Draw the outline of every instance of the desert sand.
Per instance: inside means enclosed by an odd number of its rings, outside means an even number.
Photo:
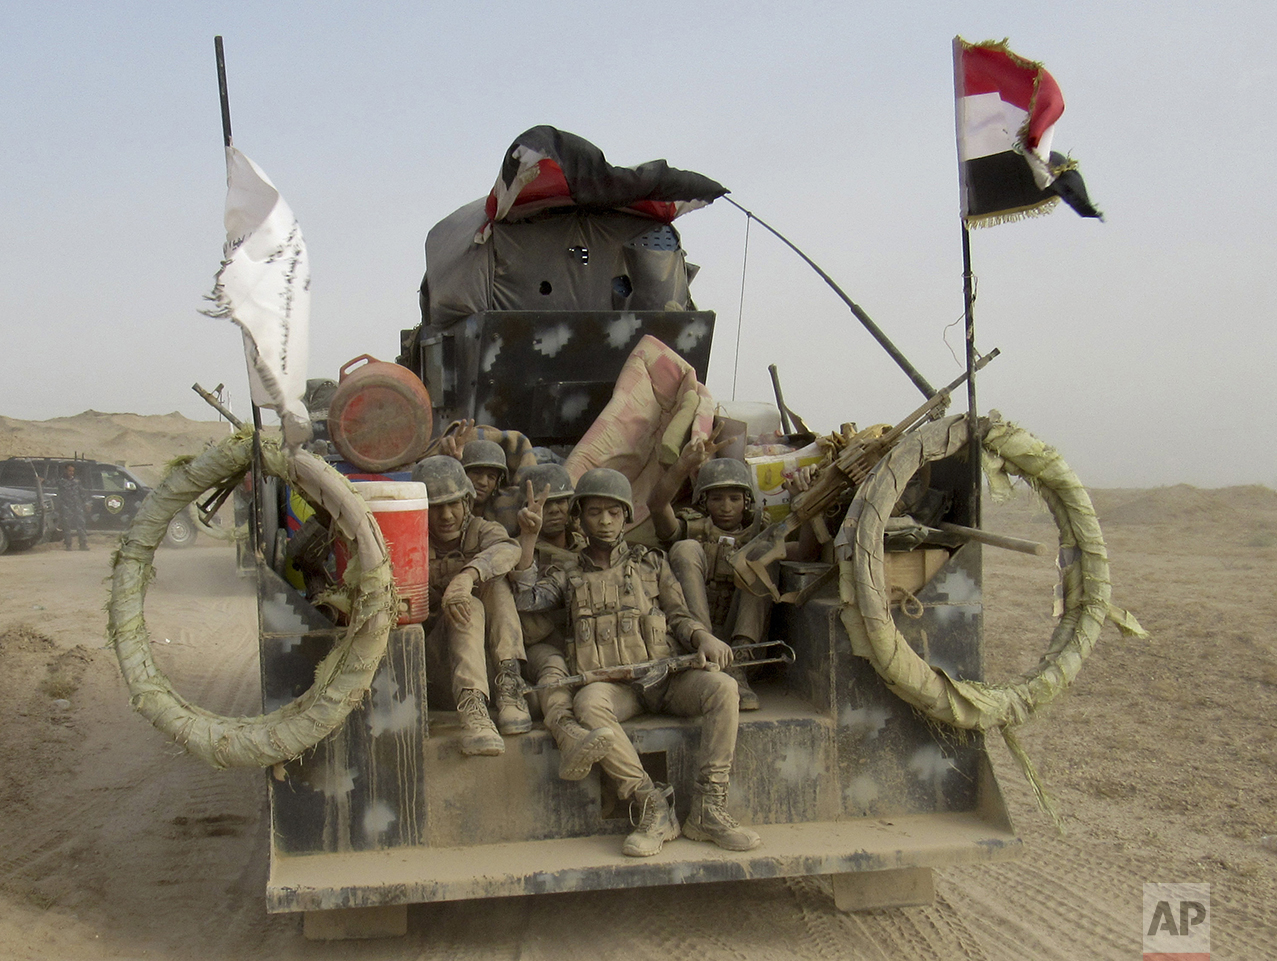
[[[1188,880],[1210,883],[1213,959],[1277,958],[1277,593],[1277,492],[1263,487],[1092,491],[1110,551],[1116,603],[1135,612],[1153,638],[1133,640],[1108,627],[1070,690],[1021,730],[1022,741],[1063,813],[1063,835],[1035,806],[1024,779],[1000,742],[990,738],[993,760],[1026,850],[1015,862],[940,869],[933,906],[852,915],[837,913],[820,879],[775,880],[427,905],[410,908],[408,937],[384,941],[317,943],[304,941],[298,916],[267,916],[262,899],[267,863],[264,773],[213,770],[184,754],[132,711],[112,652],[104,647],[111,535],[93,534],[89,553],[64,553],[58,543],[0,557],[0,959],[186,958],[213,961],[247,958],[505,958],[594,961],[602,958],[887,961],[942,959],[1084,961],[1140,957],[1142,884]],[[205,537],[191,550],[161,550],[146,612],[160,663],[186,697],[220,713],[257,713],[259,703],[254,604],[228,545]],[[158,465],[226,433],[226,424],[88,412],[35,424],[0,417],[0,453],[63,454],[72,449],[101,459]],[[1050,634],[1052,561],[989,549],[986,556],[986,658],[994,680],[1030,669]],[[1053,544],[1054,528],[1026,491],[1008,505],[989,508],[986,528]]]

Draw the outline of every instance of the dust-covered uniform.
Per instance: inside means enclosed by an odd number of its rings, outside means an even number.
[[[463,519],[461,535],[455,548],[441,552],[433,538],[429,545],[429,606],[432,616],[424,625],[428,641],[446,643],[453,666],[453,693],[456,698],[466,689],[478,690],[489,698],[489,666],[485,661],[485,651],[493,673],[500,662],[509,659],[524,660],[524,651],[519,619],[506,575],[520,559],[521,549],[500,524],[468,515]],[[471,618],[468,624],[454,625],[441,615],[443,593],[456,575],[467,568],[475,572],[477,579],[470,605]]]
[[[689,610],[719,635],[734,641],[740,640],[752,643],[762,641],[771,604],[770,597],[759,597],[736,586],[734,571],[729,560],[731,553],[755,536],[761,528],[761,512],[756,512],[752,523],[733,531],[726,531],[716,526],[710,518],[694,512],[678,515],[678,531],[669,541],[669,563],[683,588]]]
[[[563,609],[548,611],[519,611],[525,646],[530,650],[533,645],[544,642],[552,645],[561,651],[565,651],[565,634],[567,622],[567,612]],[[539,576],[545,574],[552,565],[570,566],[575,565],[578,552],[588,543],[582,534],[568,529],[567,534],[567,547],[563,549],[538,539],[535,549],[533,567]]]
[[[566,658],[566,641],[567,613],[564,608],[547,611],[519,611],[527,658],[527,672],[530,680],[537,684],[560,680],[569,676]],[[533,568],[539,576],[545,574],[551,566],[576,567],[577,553],[586,543],[585,537],[570,529],[567,533],[568,548],[562,548],[540,541],[536,544]],[[548,724],[560,715],[572,713],[572,694],[565,687],[541,691],[540,702],[543,716]]]
[[[568,613],[567,662],[573,672],[645,662],[696,650],[695,637],[708,629],[689,612],[681,587],[661,552],[622,542],[610,554],[611,567],[600,569],[582,552],[574,566],[554,564],[538,579],[533,568],[512,573],[517,607],[523,611],[546,611],[564,607]],[[619,797],[628,798],[648,779],[634,747],[620,723],[645,711],[702,717],[700,782],[727,785],[734,756],[738,723],[738,692],[736,682],[722,671],[690,670],[675,674],[648,692],[643,703],[631,685],[596,681],[576,691],[574,713],[585,728],[611,728],[614,737],[611,749],[599,763],[616,780]]]

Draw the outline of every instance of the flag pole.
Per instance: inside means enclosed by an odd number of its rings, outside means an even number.
[[[976,528],[981,527],[981,496],[983,479],[981,457],[982,450],[978,428],[975,376],[977,369],[976,358],[973,305],[975,300],[969,238],[970,232],[964,216],[962,223],[963,274],[968,410],[968,451],[970,474],[969,506],[970,526]]]
[[[963,282],[964,294],[964,328],[966,348],[969,485],[968,511],[972,528],[981,527],[981,497],[983,480],[976,400],[976,374],[977,370],[973,311],[975,296],[970,247],[970,234],[967,218],[968,189],[961,137],[962,123],[961,109],[965,93],[963,67],[963,41],[956,35],[952,43],[954,76],[955,130],[959,178],[960,216],[962,228]]]
[[[264,478],[261,438],[262,421],[260,408],[250,397],[253,425],[252,496],[250,503],[250,528],[251,546],[255,555],[264,560],[264,547],[262,490]],[[222,36],[216,35],[214,39],[222,128],[225,148],[230,148],[233,144],[223,42]]]

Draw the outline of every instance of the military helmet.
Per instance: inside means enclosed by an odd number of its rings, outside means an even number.
[[[517,479],[520,491],[526,494],[526,482],[531,482],[534,495],[539,495],[542,490],[548,486],[547,502],[573,496],[574,490],[570,475],[562,465],[551,463],[544,463],[523,468],[519,471]]]
[[[476,490],[461,463],[456,458],[445,455],[435,455],[424,459],[416,464],[412,473],[412,480],[425,483],[430,506],[439,506],[469,497],[473,502]]]
[[[303,397],[303,401],[312,420],[326,420],[338,385],[334,380],[326,378],[311,378],[306,381],[306,387]]]
[[[633,518],[632,488],[628,479],[619,471],[609,468],[595,468],[585,472],[577,482],[571,505],[572,512],[577,513],[579,502],[588,497],[602,497],[620,502],[625,507],[625,519],[628,524]]]
[[[501,476],[497,484],[504,484],[507,474],[507,462],[505,453],[501,446],[494,441],[478,439],[465,444],[462,451],[461,464],[465,470],[476,468],[491,468],[499,471]]]
[[[745,511],[752,511],[755,498],[755,492],[750,469],[744,462],[733,458],[715,458],[705,463],[701,468],[697,477],[693,494],[693,502],[698,509],[704,510],[706,497],[709,491],[716,489],[730,488],[743,490],[745,494]]]

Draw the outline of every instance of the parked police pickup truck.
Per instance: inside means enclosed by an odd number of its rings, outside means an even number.
[[[56,505],[57,482],[66,464],[74,464],[86,497],[86,525],[89,531],[123,531],[129,527],[135,514],[151,488],[125,467],[82,458],[46,457],[12,457],[0,461],[0,486],[34,494],[39,490]],[[183,511],[172,520],[164,544],[175,547],[184,547],[193,543],[198,532],[189,512]],[[48,517],[47,530],[51,538],[60,529],[59,519],[55,509]]]

